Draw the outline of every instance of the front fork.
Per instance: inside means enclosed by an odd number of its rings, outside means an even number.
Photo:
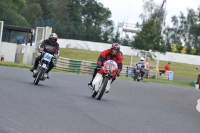
[[[108,75],[104,75],[97,73],[92,83],[93,86],[95,91],[98,92],[100,87],[101,87],[104,76],[107,76],[108,78]],[[110,76],[107,84],[106,91],[109,91],[110,90],[110,86],[112,79]]]

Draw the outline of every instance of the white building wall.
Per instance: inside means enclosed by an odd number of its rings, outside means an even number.
[[[32,64],[33,58],[34,48],[33,47],[29,45],[25,45],[24,48],[25,49],[24,52],[23,64],[33,65]]]
[[[4,55],[4,59],[5,57],[4,61],[9,62],[13,62],[14,64],[15,60],[15,56],[17,48],[17,47],[16,43],[1,42],[0,49],[0,56],[3,55]]]

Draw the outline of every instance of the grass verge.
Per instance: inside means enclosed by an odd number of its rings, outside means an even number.
[[[169,84],[177,85],[184,86],[193,87],[194,89],[194,83],[191,81],[182,81],[172,80],[158,79],[144,79],[140,82],[155,82]],[[128,80],[135,82],[137,81],[133,81],[133,78],[130,78],[122,76],[117,79]]]
[[[183,86],[194,87],[193,83],[190,81],[175,81],[171,80],[173,81],[168,80],[158,79],[145,79],[141,82],[156,82],[168,84],[179,85]],[[33,67],[30,65],[19,64],[15,63],[5,62],[0,62],[0,65],[3,66],[16,67],[25,68],[29,69]],[[134,82],[133,79],[134,78],[123,77],[125,76],[121,76],[117,79],[124,80],[129,80]],[[58,72],[67,73],[67,72],[62,70],[56,69],[52,69],[53,72]]]
[[[67,48],[61,48],[61,57],[64,57],[77,60],[85,60],[89,61],[96,62],[97,59],[100,53],[101,52],[93,51],[78,49],[74,49],[70,48],[66,49]],[[172,71],[174,72],[174,77],[191,78],[196,78],[198,71],[195,70],[196,66],[194,65],[185,64],[181,63],[172,62],[170,66]],[[158,79],[145,79],[141,82],[157,82],[169,84],[179,85],[192,87],[194,86],[192,82],[192,81],[173,81]],[[27,68],[29,69],[33,66],[31,65],[26,65],[22,64],[23,60],[23,54],[21,54],[20,61],[21,62],[20,64],[7,62],[0,62],[0,65],[5,66],[14,67]],[[131,57],[132,56],[126,56],[125,54],[123,62],[124,65],[130,65]],[[167,62],[165,61],[160,61],[159,66],[159,68],[163,68],[164,66]],[[121,76],[119,79],[126,80],[134,80],[131,78],[129,78]],[[136,62],[140,59],[139,58],[134,56],[132,61],[135,63]],[[55,72],[61,72],[66,73],[68,72],[56,69],[51,70]],[[156,61],[150,61],[150,65],[155,65],[156,63]]]
[[[98,57],[100,54],[100,52],[94,51],[84,50],[80,49],[68,48],[61,48],[61,57],[63,57],[78,60],[85,60],[89,61],[96,62]],[[171,69],[174,73],[174,77],[187,78],[196,78],[198,73],[200,73],[200,72],[195,69],[196,67],[196,65],[185,64],[183,63],[171,62],[170,67]],[[131,56],[124,55],[123,65],[130,65],[131,60]],[[164,66],[169,62],[160,60],[159,63],[159,67],[160,69],[164,69]],[[132,60],[133,64],[134,64],[139,61],[139,57],[135,56],[133,56]],[[151,67],[152,65],[155,69],[157,61],[155,60],[149,62]]]
[[[84,50],[80,49],[68,48],[61,48],[60,51],[61,55],[59,56],[63,57],[78,60],[84,60],[89,61],[96,62],[98,57],[100,53],[101,52],[96,51]],[[183,63],[171,62],[170,67],[171,69],[174,73],[174,77],[187,78],[194,78],[196,79],[198,73],[200,73],[200,72],[195,69],[196,67],[196,65],[185,64]],[[126,65],[130,65],[131,57],[126,55],[124,57],[123,64]],[[159,64],[159,68],[164,69],[164,67],[167,62],[168,61],[164,61],[160,60]],[[132,59],[133,63],[134,63],[138,62],[139,58],[140,57],[135,56],[134,55]],[[153,67],[157,66],[156,65],[156,61],[154,60],[155,61],[150,61],[150,65]],[[20,62],[22,63],[23,59],[23,54],[21,54]]]

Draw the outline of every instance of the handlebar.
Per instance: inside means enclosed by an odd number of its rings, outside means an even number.
[[[44,55],[44,54],[48,52],[41,51],[40,53]],[[57,59],[53,54],[53,57],[51,58]]]

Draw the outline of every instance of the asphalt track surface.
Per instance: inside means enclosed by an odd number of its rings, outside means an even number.
[[[50,75],[50,79],[39,83],[37,86],[33,84],[33,79],[29,70],[20,68],[4,67],[0,66],[0,133],[200,133],[200,114],[196,109],[197,99],[200,99],[200,91],[192,88],[159,83],[146,83],[121,80],[116,80],[111,86],[111,91],[103,96],[102,100],[97,100],[91,97],[91,92],[87,86],[87,82],[91,79],[91,76],[51,72]]]

